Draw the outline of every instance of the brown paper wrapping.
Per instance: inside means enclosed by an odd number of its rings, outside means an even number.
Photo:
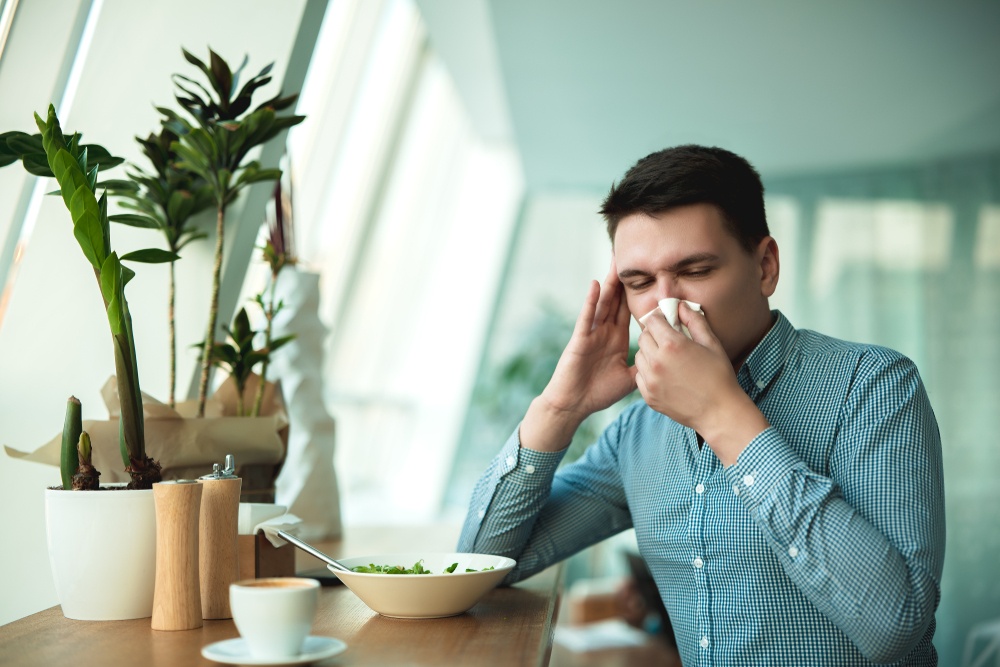
[[[273,502],[274,482],[286,453],[288,433],[288,418],[279,385],[267,382],[260,417],[236,417],[236,388],[229,377],[206,403],[206,417],[197,419],[197,400],[181,402],[174,409],[143,393],[144,426],[147,455],[161,463],[164,480],[193,479],[212,472],[212,463],[223,464],[226,454],[234,455],[237,467],[236,474],[243,478],[242,502]],[[92,441],[94,466],[101,472],[101,484],[130,481],[121,458],[119,446],[119,405],[115,378],[111,377],[100,391],[110,415],[108,420],[83,420],[83,430],[89,433]],[[58,466],[60,462],[61,432],[32,452],[24,452],[5,446],[6,453],[13,458]],[[245,406],[249,411],[259,378],[252,376],[245,390]]]

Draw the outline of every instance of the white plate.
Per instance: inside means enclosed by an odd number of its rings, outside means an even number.
[[[340,653],[346,649],[346,644],[340,640],[328,637],[309,636],[305,640],[302,651],[299,655],[285,659],[267,659],[253,658],[243,638],[238,638],[217,642],[204,647],[201,652],[204,658],[220,663],[240,665],[298,665],[323,660]]]

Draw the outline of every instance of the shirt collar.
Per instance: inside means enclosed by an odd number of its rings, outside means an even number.
[[[780,311],[773,309],[774,322],[771,328],[752,351],[737,373],[737,378],[742,388],[752,399],[756,399],[779,373],[794,342],[796,330]]]

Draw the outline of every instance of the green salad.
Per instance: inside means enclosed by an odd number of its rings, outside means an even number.
[[[424,567],[422,559],[415,563],[412,568],[406,568],[400,565],[380,565],[370,564],[367,566],[356,566],[350,569],[355,572],[362,573],[385,574],[432,574],[432,571]],[[455,562],[444,570],[442,573],[454,573],[459,563]],[[496,569],[492,566],[477,571],[488,571]],[[467,568],[464,572],[477,572],[475,569]]]

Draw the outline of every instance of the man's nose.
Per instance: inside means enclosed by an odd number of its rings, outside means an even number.
[[[660,277],[657,279],[655,292],[657,302],[663,299],[670,298],[674,298],[683,299],[676,286],[666,277]]]

